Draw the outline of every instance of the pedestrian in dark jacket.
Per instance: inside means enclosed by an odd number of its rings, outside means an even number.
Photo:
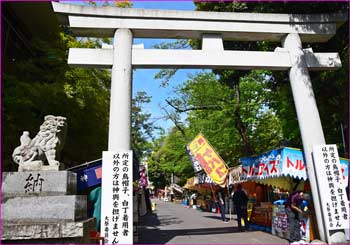
[[[221,218],[224,223],[226,223],[229,221],[226,219],[225,212],[225,198],[223,189],[220,189],[217,194],[217,198],[216,203],[217,201],[217,206],[220,208]]]
[[[247,216],[247,208],[248,198],[246,194],[242,189],[242,188],[241,184],[237,184],[234,192],[233,199],[234,207],[236,208],[238,227],[239,231],[245,231],[242,229],[242,225],[241,220],[243,218],[246,230],[250,228],[249,227]]]

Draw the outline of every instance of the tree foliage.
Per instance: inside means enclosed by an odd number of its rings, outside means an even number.
[[[175,126],[169,133],[161,138],[151,157],[151,171],[164,173],[163,177],[170,171],[175,172],[175,165],[184,170],[178,173],[183,179],[193,174],[193,170],[189,167],[189,159],[179,157],[185,154],[184,147],[201,131],[230,167],[239,163],[236,161],[241,157],[260,153],[277,147],[282,144],[294,147],[303,148],[287,72],[231,70],[213,70],[213,73],[200,73],[191,78],[175,90],[176,95],[166,100],[168,105],[167,114],[174,122]],[[339,52],[343,67],[336,71],[310,72],[311,79],[327,143],[338,144],[340,155],[346,156],[340,149],[345,149],[341,137],[341,124],[344,128],[344,135],[349,136],[348,109],[348,31],[349,23],[341,25],[334,37],[326,43],[316,44],[303,43],[304,48],[312,47],[314,52]],[[220,2],[195,2],[196,9],[202,11],[247,12],[305,14],[339,12],[348,13],[348,3],[333,3],[327,2],[299,3],[283,2],[277,3],[269,2],[259,3],[218,1]],[[238,42],[224,41],[224,50],[250,50],[271,51],[282,44],[265,41],[253,42]],[[200,41],[192,40],[188,42],[183,41],[171,44],[162,44],[159,48],[185,48],[189,43],[194,50],[201,47]],[[162,80],[164,86],[168,86],[171,77],[175,74],[176,70],[161,70],[155,78]],[[176,147],[168,142],[169,138],[176,139],[180,145]],[[186,121],[180,121],[184,114],[188,115]],[[348,137],[345,142],[348,146]]]
[[[3,82],[3,125],[4,129],[3,134],[3,168],[10,171],[17,167],[12,163],[11,155],[14,148],[19,145],[19,138],[23,130],[28,130],[33,138],[37,133],[45,115],[49,114],[67,116],[68,130],[68,135],[61,158],[68,166],[72,164],[95,159],[101,156],[100,151],[107,148],[106,139],[107,135],[110,75],[107,70],[71,68],[67,65],[67,48],[72,47],[94,47],[98,45],[97,40],[87,39],[78,42],[73,37],[61,33],[50,40],[58,40],[54,43],[44,40],[34,39],[31,44],[35,55],[19,61],[13,65],[14,71],[10,73],[4,73]]]
[[[332,39],[325,43],[315,44],[304,43],[304,48],[312,47],[314,52],[339,52],[342,63],[342,68],[336,71],[310,72],[311,79],[317,102],[322,123],[326,140],[329,143],[336,143],[341,150],[345,148],[342,141],[340,123],[344,128],[344,134],[349,136],[348,110],[349,106],[348,101],[348,71],[349,52],[348,47],[348,36],[349,24],[347,20],[337,31],[337,34]],[[345,2],[312,2],[306,3],[278,2],[251,3],[247,2],[195,2],[196,10],[208,11],[245,12],[274,13],[304,14],[333,13],[344,13],[347,17],[349,9],[349,4]],[[269,107],[275,111],[282,125],[283,131],[283,136],[289,143],[292,146],[301,148],[302,146],[298,124],[289,83],[288,74],[285,72],[273,72],[270,80]],[[225,49],[246,50],[272,50],[282,44],[267,42],[224,42]],[[220,80],[229,84],[237,80],[237,78],[245,75],[246,71],[234,71],[216,70],[215,73],[220,75]],[[349,141],[346,137],[346,145],[349,146]],[[226,79],[226,74],[230,74],[229,79]],[[343,156],[347,157],[344,152]]]
[[[143,105],[147,104],[151,102],[151,96],[148,96],[146,92],[140,90],[132,100],[132,109],[131,113],[132,123],[132,133],[131,137],[132,141],[132,148],[137,155],[140,160],[144,157],[147,157],[150,153],[152,147],[151,143],[154,138],[154,132],[160,128],[157,128],[151,120],[151,114],[143,111]]]
[[[101,69],[94,69],[72,68],[67,65],[68,48],[74,47],[87,48],[101,47],[102,39],[83,38],[77,39],[61,32],[58,36],[45,40],[36,39],[31,42],[35,55],[18,61],[12,65],[13,69],[11,72],[4,72],[3,77],[2,103],[3,107],[3,171],[13,171],[17,169],[11,158],[13,149],[20,144],[19,138],[24,130],[29,131],[32,138],[37,134],[45,116],[49,114],[67,117],[68,131],[65,144],[60,159],[67,167],[100,158],[103,150],[107,150],[109,120],[110,78],[110,71]],[[150,103],[150,98],[142,91],[133,99],[132,112],[132,146],[138,156],[142,156],[149,146],[148,139],[153,129],[149,114],[143,112],[141,108],[146,103]]]
[[[182,113],[187,113],[187,120],[181,124],[176,125],[168,134],[162,137],[160,146],[156,148],[151,156],[150,165],[150,177],[152,181],[154,177],[152,173],[158,174],[161,170],[165,175],[170,172],[181,178],[182,184],[189,176],[193,175],[193,170],[184,147],[201,131],[229,166],[234,166],[238,164],[238,159],[247,155],[245,151],[246,144],[242,138],[240,125],[237,125],[236,110],[241,107],[240,120],[245,126],[247,139],[251,144],[251,151],[255,153],[268,150],[271,148],[278,147],[282,137],[281,125],[273,112],[266,107],[267,101],[265,94],[268,92],[266,87],[268,75],[261,71],[252,71],[249,76],[244,77],[240,83],[240,100],[237,102],[236,90],[230,87],[226,84],[221,83],[213,73],[198,73],[183,84],[176,88],[174,97],[167,99],[168,104],[172,109],[172,113],[177,114],[180,119]]]

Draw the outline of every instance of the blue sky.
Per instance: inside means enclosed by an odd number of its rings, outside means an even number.
[[[188,74],[194,73],[200,70],[186,69],[179,70],[171,80],[167,88],[160,87],[160,80],[153,79],[155,75],[160,69],[136,69],[133,74],[133,92],[134,96],[138,91],[145,91],[148,95],[152,96],[152,101],[142,109],[152,114],[152,119],[157,121],[154,122],[165,129],[171,128],[174,124],[169,120],[164,119],[165,114],[161,107],[166,105],[165,100],[167,98],[173,96],[172,92],[174,88],[188,79]],[[161,9],[186,10],[194,10],[195,7],[192,1],[133,1],[133,7],[136,8]],[[158,39],[134,39],[134,44],[143,43],[146,49],[151,48],[156,44],[169,41],[170,40]],[[186,115],[183,115],[183,120]]]
[[[194,10],[195,7],[194,6],[193,2],[190,0],[186,0],[188,1],[132,1],[133,3],[133,7],[135,8],[139,8],[158,9],[164,9],[183,10]]]

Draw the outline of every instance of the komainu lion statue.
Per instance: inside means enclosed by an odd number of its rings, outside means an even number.
[[[60,151],[62,150],[66,136],[67,128],[66,117],[47,115],[43,123],[40,127],[40,130],[35,137],[31,139],[28,131],[24,131],[20,139],[21,145],[15,148],[13,152],[12,157],[15,163],[19,165],[18,171],[28,171],[51,170],[58,170],[60,165],[59,161],[56,160]],[[48,163],[48,166],[43,165],[46,159]]]

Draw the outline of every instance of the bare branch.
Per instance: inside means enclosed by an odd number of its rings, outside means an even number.
[[[162,107],[162,108],[167,115],[167,118],[171,120],[174,124],[177,129],[182,133],[182,135],[186,136],[186,134],[184,130],[181,126],[180,124],[183,124],[177,119],[176,115],[173,115],[167,111],[165,107]]]
[[[200,110],[222,110],[222,107],[217,105],[208,105],[192,107],[183,108],[183,109],[180,108],[171,103],[167,98],[166,100],[167,104],[176,110],[176,112],[181,113],[189,111]]]

